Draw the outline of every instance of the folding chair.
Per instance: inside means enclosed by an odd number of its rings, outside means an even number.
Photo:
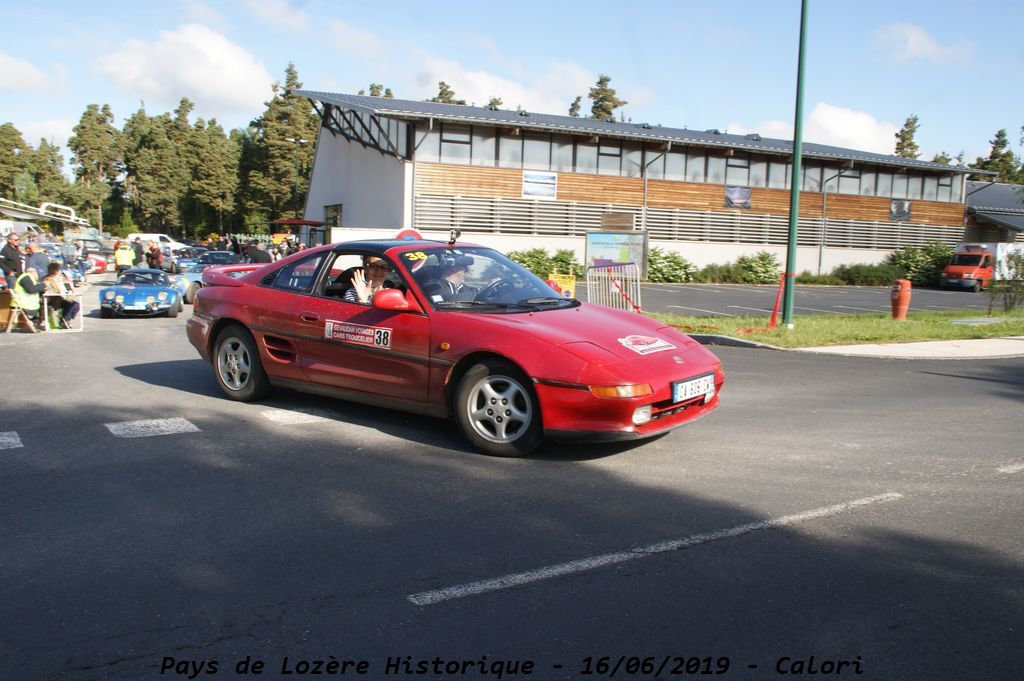
[[[10,314],[6,328],[4,333],[10,333],[20,320],[23,322],[31,333],[36,333],[37,329],[30,318],[27,312],[20,307],[12,299],[10,307]]]

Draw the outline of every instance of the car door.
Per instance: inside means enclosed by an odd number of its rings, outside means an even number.
[[[306,334],[311,333],[303,316],[308,316],[309,306],[306,301],[310,300],[321,267],[330,253],[319,252],[291,263],[267,275],[259,285],[259,298],[250,308],[253,322],[251,329],[261,350],[261,354],[270,375],[297,381],[305,381],[307,376],[303,366],[308,361],[309,339]]]
[[[422,312],[382,310],[369,305],[347,302],[342,298],[353,269],[361,267],[361,253],[337,253],[326,273],[319,281],[317,295],[304,299],[299,315],[299,323],[306,350],[303,366],[309,380],[322,385],[385,397],[423,402],[427,400],[430,329],[428,316]],[[402,288],[405,284],[396,272],[387,279],[391,285]]]

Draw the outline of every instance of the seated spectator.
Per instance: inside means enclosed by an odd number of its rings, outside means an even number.
[[[43,280],[47,297],[47,304],[54,309],[61,309],[61,327],[66,328],[71,328],[71,322],[77,315],[80,309],[80,303],[71,297],[72,287],[66,276],[62,271],[58,263],[50,263],[47,275]]]
[[[46,287],[38,278],[34,269],[28,269],[17,277],[12,288],[12,304],[17,306],[30,318],[39,323],[41,304],[41,299],[39,294],[45,291]]]

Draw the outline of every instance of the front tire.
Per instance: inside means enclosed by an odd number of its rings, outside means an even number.
[[[222,390],[229,399],[246,402],[259,400],[267,396],[272,389],[262,365],[254,339],[246,329],[238,325],[231,325],[222,330],[216,339],[213,361],[216,379]]]
[[[976,280],[973,287],[973,291],[977,293],[982,292],[985,283],[981,280]]]
[[[489,359],[473,366],[462,377],[455,396],[454,408],[456,420],[462,432],[474,446],[490,455],[504,457],[524,457],[539,445],[543,437],[539,406],[530,381],[520,370],[505,361]]]
[[[189,287],[186,292],[185,297],[185,302],[192,304],[194,303],[197,294],[200,288],[201,288],[199,284],[194,281]]]

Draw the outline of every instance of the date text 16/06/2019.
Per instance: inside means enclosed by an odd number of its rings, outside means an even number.
[[[321,659],[291,658],[287,656],[271,662],[250,656],[225,664],[218,660],[180,659],[165,655],[160,663],[160,673],[191,679],[216,675],[222,671],[237,676],[260,675],[267,672],[288,676],[412,676],[477,677],[497,681],[541,674],[543,666],[530,659],[489,659],[486,655],[472,659],[459,659],[436,657],[431,659],[402,656],[387,657],[381,666],[366,659],[338,658],[332,655]],[[602,678],[725,675],[733,668],[757,669],[760,665],[750,663],[739,665],[729,656],[621,656],[588,656],[579,660],[574,671],[581,676]],[[782,656],[775,659],[771,665],[772,671],[779,676],[830,676],[863,674],[861,655],[850,659],[817,658],[813,655],[805,657]],[[552,669],[571,669],[571,665],[551,664]]]

